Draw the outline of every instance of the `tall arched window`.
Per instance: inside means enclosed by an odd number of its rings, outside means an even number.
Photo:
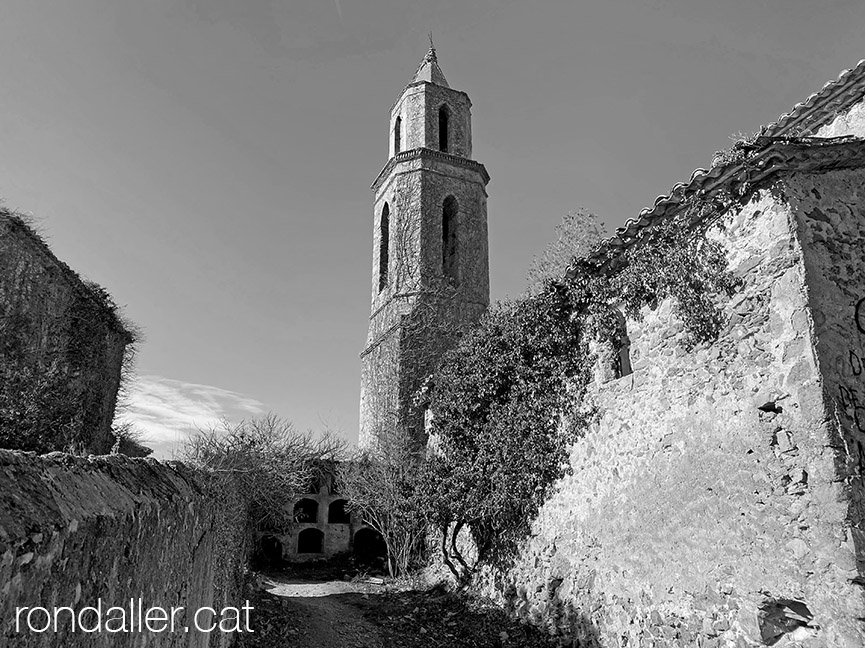
[[[443,201],[442,218],[442,271],[444,276],[455,281],[458,279],[458,249],[457,226],[458,203],[454,196],[449,196]]]
[[[388,282],[389,252],[389,206],[386,202],[382,210],[380,225],[379,258],[379,293],[383,290]]]
[[[449,117],[450,111],[446,104],[439,109],[439,115],[438,119],[439,125],[439,149],[443,152],[448,152],[449,142]]]
[[[401,150],[401,116],[397,116],[395,121],[393,134],[394,140],[394,155],[398,154]]]

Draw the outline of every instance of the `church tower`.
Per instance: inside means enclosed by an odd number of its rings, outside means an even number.
[[[389,159],[371,187],[374,193],[371,313],[366,347],[361,354],[362,366],[360,417],[360,446],[375,447],[382,434],[395,429],[407,430],[417,441],[424,442],[424,385],[443,354],[455,344],[462,331],[476,323],[489,305],[489,277],[486,190],[489,177],[483,165],[471,159],[472,150],[470,100],[466,93],[450,88],[437,61],[436,52],[432,44],[420,66],[391,109],[389,124]]]

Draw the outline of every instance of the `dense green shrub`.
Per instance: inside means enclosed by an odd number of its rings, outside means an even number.
[[[464,525],[469,526],[482,558],[507,559],[544,499],[549,486],[565,472],[567,448],[582,427],[582,417],[568,391],[568,384],[583,384],[588,363],[580,339],[578,321],[573,318],[560,291],[549,291],[525,300],[494,307],[456,349],[447,354],[436,375],[431,394],[434,452],[428,460],[424,477],[428,516],[442,531],[450,530],[451,537],[442,549],[446,559],[462,562],[454,539]]]
[[[613,269],[596,259],[575,261],[573,279],[548,280],[544,292],[492,308],[474,331],[445,356],[432,380],[431,407],[434,413],[431,441],[434,449],[424,467],[421,490],[429,519],[442,531],[442,559],[460,579],[470,572],[455,540],[461,529],[469,528],[481,561],[506,563],[527,531],[554,482],[569,471],[568,448],[585,430],[593,414],[580,407],[595,361],[590,342],[604,342],[616,349],[624,343],[621,312],[639,320],[645,307],[654,308],[663,300],[673,298],[674,313],[682,320],[688,346],[714,339],[722,324],[719,301],[736,289],[736,283],[727,270],[723,247],[705,236],[705,227],[718,219],[719,205],[695,201],[669,222],[644,232],[646,239],[617,257]]]

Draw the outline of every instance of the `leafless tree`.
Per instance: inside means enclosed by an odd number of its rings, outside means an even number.
[[[388,573],[392,576],[405,575],[418,563],[424,549],[427,529],[418,504],[416,486],[424,451],[414,438],[402,428],[394,427],[379,431],[378,438],[379,443],[375,452],[359,452],[349,460],[339,464],[338,475],[341,492],[347,496],[349,509],[358,513],[362,520],[381,535],[386,545]]]
[[[199,431],[184,442],[176,458],[184,462],[205,470],[217,477],[222,485],[238,493],[247,505],[249,530],[269,529],[278,531],[291,525],[293,509],[291,505],[297,494],[308,491],[311,484],[321,479],[324,473],[331,471],[345,452],[347,442],[333,433],[316,434],[310,431],[303,433],[296,430],[292,423],[271,413],[265,416],[233,423],[225,420],[218,425]]]
[[[527,272],[528,294],[533,295],[542,291],[547,281],[561,279],[574,258],[585,256],[607,236],[606,227],[595,214],[581,208],[565,214],[561,222],[555,229],[556,239],[549,243],[540,255],[534,258]]]

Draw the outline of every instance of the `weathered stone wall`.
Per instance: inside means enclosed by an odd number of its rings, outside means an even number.
[[[393,138],[396,117],[401,117],[401,151],[423,147],[439,151],[439,132],[438,111],[441,106],[447,105],[450,111],[450,117],[448,127],[448,152],[463,157],[470,158],[472,153],[471,126],[471,103],[467,94],[461,91],[421,81],[409,85],[392,109],[390,123],[390,143],[389,152],[391,157],[396,154]]]
[[[364,526],[357,514],[346,511],[348,521],[332,521],[330,507],[335,503],[347,503],[346,497],[323,486],[318,493],[301,495],[291,506],[302,500],[314,500],[318,505],[316,519],[311,521],[294,522],[286,532],[272,533],[259,533],[261,537],[270,536],[279,540],[282,550],[282,559],[292,562],[312,561],[331,557],[338,553],[349,552],[352,548],[352,542],[355,532]],[[322,552],[299,552],[299,535],[307,529],[314,529],[322,533]]]
[[[381,182],[375,185],[371,314],[366,347],[362,354],[360,422],[360,445],[369,448],[376,434],[397,424],[422,434],[422,410],[412,402],[423,381],[430,375],[439,359],[454,343],[457,328],[476,323],[489,304],[489,278],[485,176],[480,165],[439,153],[416,151],[390,163]],[[452,195],[459,205],[456,218],[457,262],[456,282],[443,278],[443,202]],[[380,290],[381,221],[387,204],[388,220],[388,283]]]
[[[773,602],[800,601],[814,617],[808,628],[792,628],[805,646],[859,647],[865,640],[863,596],[857,578],[854,543],[848,518],[849,486],[839,481],[837,424],[827,418],[826,392],[818,367],[818,353],[847,351],[851,338],[853,295],[863,293],[862,277],[844,268],[847,283],[842,295],[830,297],[824,309],[842,307],[837,332],[847,343],[815,337],[808,296],[823,288],[808,288],[802,248],[796,234],[799,210],[784,197],[792,185],[801,194],[801,178],[760,192],[717,233],[728,247],[731,270],[743,279],[743,287],[723,308],[728,322],[717,343],[686,350],[682,329],[668,301],[628,326],[633,374],[591,388],[588,400],[598,407],[599,419],[571,450],[572,475],[561,480],[540,514],[513,570],[495,577],[495,590],[521,617],[593,646],[598,635],[603,646],[750,646],[773,633],[763,618],[786,612]],[[814,195],[824,212],[837,202],[833,193]],[[854,264],[850,248],[845,248],[845,264]]]
[[[17,216],[0,210],[0,375],[0,446],[41,452],[73,449],[77,452],[101,454],[110,451],[114,440],[111,431],[125,348],[132,339],[103,295],[83,282],[71,269],[56,258],[41,239]],[[13,412],[31,412],[17,416]],[[31,414],[41,410],[41,417]]]
[[[798,215],[817,344],[817,349],[827,402],[831,444],[838,454],[837,478],[849,497],[850,541],[855,545],[860,585],[865,585],[865,194],[865,171],[838,171],[830,173],[797,177],[790,185],[788,193]]]
[[[468,96],[463,92],[432,84],[424,84],[426,106],[425,117],[425,142],[421,145],[434,150],[439,150],[439,111],[442,106],[447,106],[449,110],[448,131],[448,152],[458,156],[470,158],[472,153],[470,100]]]
[[[425,122],[423,118],[425,102],[424,83],[409,85],[393,107],[391,112],[390,127],[390,140],[389,157],[393,157],[398,152],[395,147],[393,134],[395,125],[396,117],[401,117],[401,137],[400,152],[423,146],[425,141]]]
[[[431,159],[426,166],[423,182],[422,202],[423,220],[421,251],[422,276],[431,283],[440,279],[443,273],[442,262],[442,225],[443,205],[446,198],[451,195],[456,199],[458,207],[456,222],[457,250],[457,277],[460,290],[457,299],[460,303],[478,305],[482,313],[489,304],[489,267],[487,205],[487,196],[484,183],[476,171],[452,165],[446,160]]]
[[[81,458],[57,453],[41,456],[0,450],[0,645],[27,648],[65,646],[159,648],[167,647],[224,648],[234,639],[232,634],[197,632],[190,613],[177,617],[177,632],[71,633],[68,616],[60,616],[59,632],[16,632],[16,608],[68,606],[77,611],[103,600],[103,623],[109,606],[129,606],[129,599],[143,599],[144,606],[183,607],[188,611],[207,605],[220,611],[225,606],[243,606],[238,588],[243,561],[242,510],[229,510],[224,497],[218,502],[206,494],[203,478],[181,465],[119,456]],[[36,627],[45,623],[44,615],[33,616]],[[180,626],[189,624],[188,634]]]
[[[814,136],[827,138],[851,135],[862,138],[865,137],[865,101],[861,101],[839,114],[829,123],[818,129]]]
[[[395,424],[399,406],[400,362],[399,364],[401,328],[394,328],[388,334],[365,349],[361,356],[360,432],[358,445],[363,448],[372,448],[377,434],[383,429]]]

